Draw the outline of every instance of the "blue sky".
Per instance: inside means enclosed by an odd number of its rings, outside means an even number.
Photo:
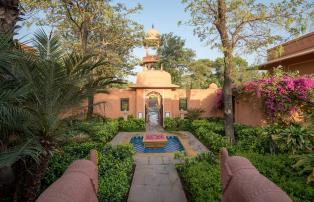
[[[148,29],[154,24],[155,28],[161,33],[167,33],[172,32],[176,35],[181,36],[186,42],[186,46],[195,50],[197,58],[209,58],[214,59],[219,56],[221,56],[219,52],[211,50],[210,48],[205,46],[205,44],[200,42],[200,41],[197,37],[193,35],[193,27],[183,25],[179,26],[177,24],[179,20],[185,21],[189,19],[189,14],[184,12],[184,6],[181,2],[181,0],[124,0],[122,2],[129,6],[133,6],[139,3],[143,5],[143,10],[138,14],[133,16],[133,19],[144,25],[146,31]],[[136,55],[143,55],[143,50],[135,50]]]
[[[189,15],[184,12],[184,6],[181,2],[181,0],[114,0],[113,3],[119,2],[123,3],[129,7],[133,7],[139,3],[143,6],[143,10],[139,13],[132,16],[134,20],[144,25],[145,31],[147,30],[154,24],[155,28],[161,33],[167,33],[172,32],[176,35],[180,36],[186,40],[186,46],[195,50],[197,58],[209,58],[214,59],[220,55],[218,51],[212,51],[209,47],[205,47],[204,43],[201,43],[199,39],[195,36],[193,36],[193,28],[189,26],[178,26],[177,24],[179,20],[183,21],[188,19]],[[23,27],[19,33],[19,37],[23,37],[27,39],[36,31],[38,27],[32,26],[29,28]],[[143,57],[144,51],[139,48],[133,51],[139,57]]]
[[[146,31],[154,24],[155,28],[161,33],[167,33],[172,32],[186,40],[186,47],[193,49],[195,51],[197,59],[204,58],[214,59],[222,56],[218,49],[212,49],[203,42],[201,42],[198,37],[193,35],[193,27],[185,25],[178,26],[178,21],[187,21],[189,18],[189,14],[184,12],[185,5],[181,3],[181,0],[113,0],[113,3],[121,2],[125,4],[129,7],[132,7],[139,3],[143,6],[143,10],[139,13],[131,16],[134,20],[144,25],[145,31]],[[24,37],[24,39],[28,39],[38,28],[36,26],[32,26],[29,28],[24,27],[20,30],[18,38]],[[143,48],[137,48],[133,51],[135,55],[140,58],[145,54]],[[254,63],[255,59],[254,55],[241,55],[241,57],[247,59],[250,64]],[[134,71],[140,71],[140,67],[136,67]],[[269,2],[269,0],[263,0],[263,2]],[[135,80],[132,77],[131,80]]]

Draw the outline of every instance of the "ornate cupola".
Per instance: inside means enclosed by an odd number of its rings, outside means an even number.
[[[144,70],[151,70],[153,65],[154,64],[159,61],[160,57],[158,53],[158,49],[160,46],[160,33],[155,29],[153,25],[152,24],[152,28],[148,30],[148,31],[145,35],[145,37],[143,41],[143,43],[145,50],[145,55],[143,58],[141,65],[142,65]]]

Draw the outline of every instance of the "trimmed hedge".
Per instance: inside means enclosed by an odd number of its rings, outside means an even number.
[[[298,139],[311,137],[300,127],[292,125],[286,128],[283,128],[277,125],[271,125],[265,128],[253,127],[235,124],[236,145],[230,145],[225,137],[222,136],[223,125],[222,121],[196,120],[191,123],[191,129],[196,137],[213,152],[217,154],[221,147],[227,147],[231,155],[240,155],[248,158],[261,173],[280,187],[291,197],[293,201],[300,202],[308,202],[313,201],[314,195],[314,183],[306,184],[306,174],[301,174],[296,170],[291,167],[295,162],[292,156],[287,155],[292,152],[286,141],[290,140],[289,145],[303,143]],[[187,191],[191,201],[220,201],[221,194],[219,176],[219,167],[200,159],[192,164],[187,162],[177,166],[178,171]],[[293,148],[298,148],[297,152],[303,152],[302,149],[308,147],[313,149],[313,142],[307,141],[304,147],[299,146]],[[280,140],[272,138],[280,136]],[[281,146],[286,144],[286,147]]]
[[[43,191],[61,176],[69,165],[75,160],[79,159],[83,159],[87,157],[91,149],[99,148],[101,144],[93,142],[77,143],[72,142],[67,144],[62,147],[57,149],[53,154],[53,155],[49,161],[47,170],[46,171],[45,175],[41,183],[41,190]]]
[[[295,162],[292,158],[285,154],[276,155],[264,154],[259,154],[247,152],[240,152],[236,155],[240,155],[249,159],[252,163],[259,171],[262,174],[275,183],[285,191],[291,198],[295,202],[309,202],[313,201],[314,197],[314,183],[310,184],[306,184],[306,176],[298,174],[291,166]]]
[[[104,146],[104,144],[110,141],[118,131],[118,121],[97,122],[93,121],[89,122],[80,122],[75,123],[67,128],[66,134],[71,135],[75,135],[80,132],[86,132],[90,137],[83,142],[78,143],[71,140],[68,141],[58,148],[56,150],[53,155],[49,161],[47,170],[42,181],[41,191],[45,189],[62,175],[71,162],[78,159],[82,159],[87,157],[91,149],[98,149],[98,150]]]
[[[108,145],[100,152],[98,156],[99,160],[99,185],[98,200],[102,202],[118,202],[123,201],[128,196],[126,196],[130,187],[132,174],[134,166],[133,154],[134,154],[133,146],[128,144],[129,145],[120,145],[114,146]]]
[[[213,155],[208,155],[212,158],[203,158],[202,156],[191,159],[186,160],[183,164],[178,164],[176,167],[177,169],[185,190],[189,201],[196,202],[210,201],[212,202],[221,201],[221,191],[222,193],[220,182],[220,171],[218,163],[212,160]]]
[[[211,130],[210,131],[207,127],[201,126],[200,127],[196,129],[194,135],[201,141],[202,141],[205,146],[209,148],[209,150],[217,154],[218,153],[219,153],[220,148],[225,147],[230,147],[229,141],[226,137],[220,136],[222,135],[217,134]]]
[[[126,120],[126,121],[121,118],[117,121],[119,121],[119,131],[128,132],[138,132],[145,131],[145,120],[143,119],[137,119],[130,117]]]

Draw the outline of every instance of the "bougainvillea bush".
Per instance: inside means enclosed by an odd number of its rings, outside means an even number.
[[[265,112],[270,122],[286,122],[288,117],[289,117],[297,112],[302,112],[309,111],[313,110],[314,104],[314,74],[310,75],[306,75],[300,76],[294,73],[286,73],[281,72],[271,75],[259,80],[247,82],[240,86],[234,87],[234,95],[238,98],[244,95],[252,95],[262,99],[265,108]],[[217,103],[218,107],[222,107],[222,94],[218,92],[217,97],[218,95]]]

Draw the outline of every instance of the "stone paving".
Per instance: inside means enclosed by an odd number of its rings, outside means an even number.
[[[128,202],[186,202],[187,200],[179,177],[174,164],[179,163],[174,158],[174,153],[136,153],[134,157],[136,165],[135,171],[128,198]],[[207,152],[208,150],[202,143],[189,132],[184,131],[171,133],[165,132],[162,127],[151,127],[147,126],[147,131],[152,132],[163,132],[169,135],[176,135],[179,139],[184,147],[187,156],[194,156],[202,152]],[[144,132],[119,132],[110,143],[114,145],[129,143],[131,138],[136,135],[144,135]]]
[[[172,156],[165,155],[157,156],[140,156],[135,155],[136,167],[132,183],[128,199],[128,202],[186,202],[187,200],[179,177],[176,170],[174,161]]]

